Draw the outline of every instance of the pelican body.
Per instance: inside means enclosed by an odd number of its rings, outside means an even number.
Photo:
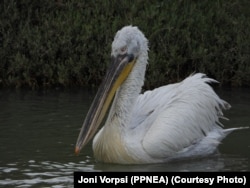
[[[112,46],[111,58],[112,62],[88,112],[80,132],[75,149],[76,154],[95,136],[93,140],[93,147],[94,157],[99,161],[109,163],[132,164],[155,163],[163,163],[174,159],[185,158],[209,155],[213,153],[222,139],[229,133],[238,128],[223,129],[219,119],[224,118],[222,111],[231,107],[226,101],[219,98],[208,83],[217,82],[201,73],[194,74],[179,83],[163,86],[141,94],[141,89],[144,82],[145,72],[148,60],[148,41],[143,34],[137,27],[129,26],[125,26],[116,33]],[[103,127],[96,133],[106,114],[110,108],[110,110]]]

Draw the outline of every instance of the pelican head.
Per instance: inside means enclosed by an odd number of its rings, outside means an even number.
[[[100,86],[89,110],[83,124],[78,137],[75,148],[75,153],[78,154],[83,147],[92,139],[98,129],[104,118],[107,111],[116,92],[129,76],[135,67],[135,66],[139,67],[142,66],[146,67],[146,65],[139,65],[146,61],[145,60],[141,61],[139,60],[142,55],[147,58],[148,42],[144,35],[137,27],[130,26],[126,26],[119,30],[116,34],[112,43],[111,60],[111,64]],[[142,81],[138,84],[143,85],[144,74],[145,70],[143,71],[137,71],[141,73]]]

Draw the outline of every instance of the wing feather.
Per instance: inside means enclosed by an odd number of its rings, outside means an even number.
[[[138,98],[135,111],[137,112],[136,118],[132,121],[132,125],[139,127],[144,125],[145,133],[141,142],[146,153],[147,153],[154,158],[166,158],[172,156],[205,137],[211,130],[219,128],[220,123],[218,118],[223,117],[222,110],[231,107],[228,103],[218,97],[208,83],[216,81],[205,76],[204,74],[198,73],[191,76],[179,83],[161,87],[152,91],[146,92]]]

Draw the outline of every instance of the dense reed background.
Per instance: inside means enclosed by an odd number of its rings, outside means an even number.
[[[67,1],[59,0],[55,1],[49,0],[2,0],[0,6],[0,88],[29,88],[36,89],[40,88],[98,86],[104,75],[107,65],[110,61],[110,48],[115,32],[125,25],[137,25],[145,34],[149,40],[150,48],[150,59],[145,82],[145,88],[153,88],[162,85],[179,81],[193,72],[204,72],[209,76],[220,81],[220,85],[237,87],[250,85],[250,2],[246,0],[218,0],[214,1],[208,0],[199,1],[177,0],[156,0],[152,1],[134,0],[121,1],[113,0],[103,0],[83,1],[71,0]]]

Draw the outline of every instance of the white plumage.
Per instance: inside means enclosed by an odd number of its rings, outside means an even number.
[[[165,86],[140,94],[143,83],[148,57],[148,41],[137,27],[127,26],[118,31],[112,44],[112,51],[111,55],[115,57],[126,54],[132,54],[136,61],[131,71],[125,80],[117,90],[105,124],[95,137],[93,141],[93,149],[95,158],[100,161],[112,163],[121,163],[125,164],[140,163],[158,163],[180,158],[188,157],[203,156],[213,153],[222,139],[229,133],[236,129],[222,129],[219,119],[223,117],[222,110],[229,109],[230,105],[226,102],[218,97],[208,83],[217,82],[203,74],[199,73],[191,75],[180,83],[172,84]],[[83,144],[78,144],[82,141],[77,141],[77,147],[81,149]]]

